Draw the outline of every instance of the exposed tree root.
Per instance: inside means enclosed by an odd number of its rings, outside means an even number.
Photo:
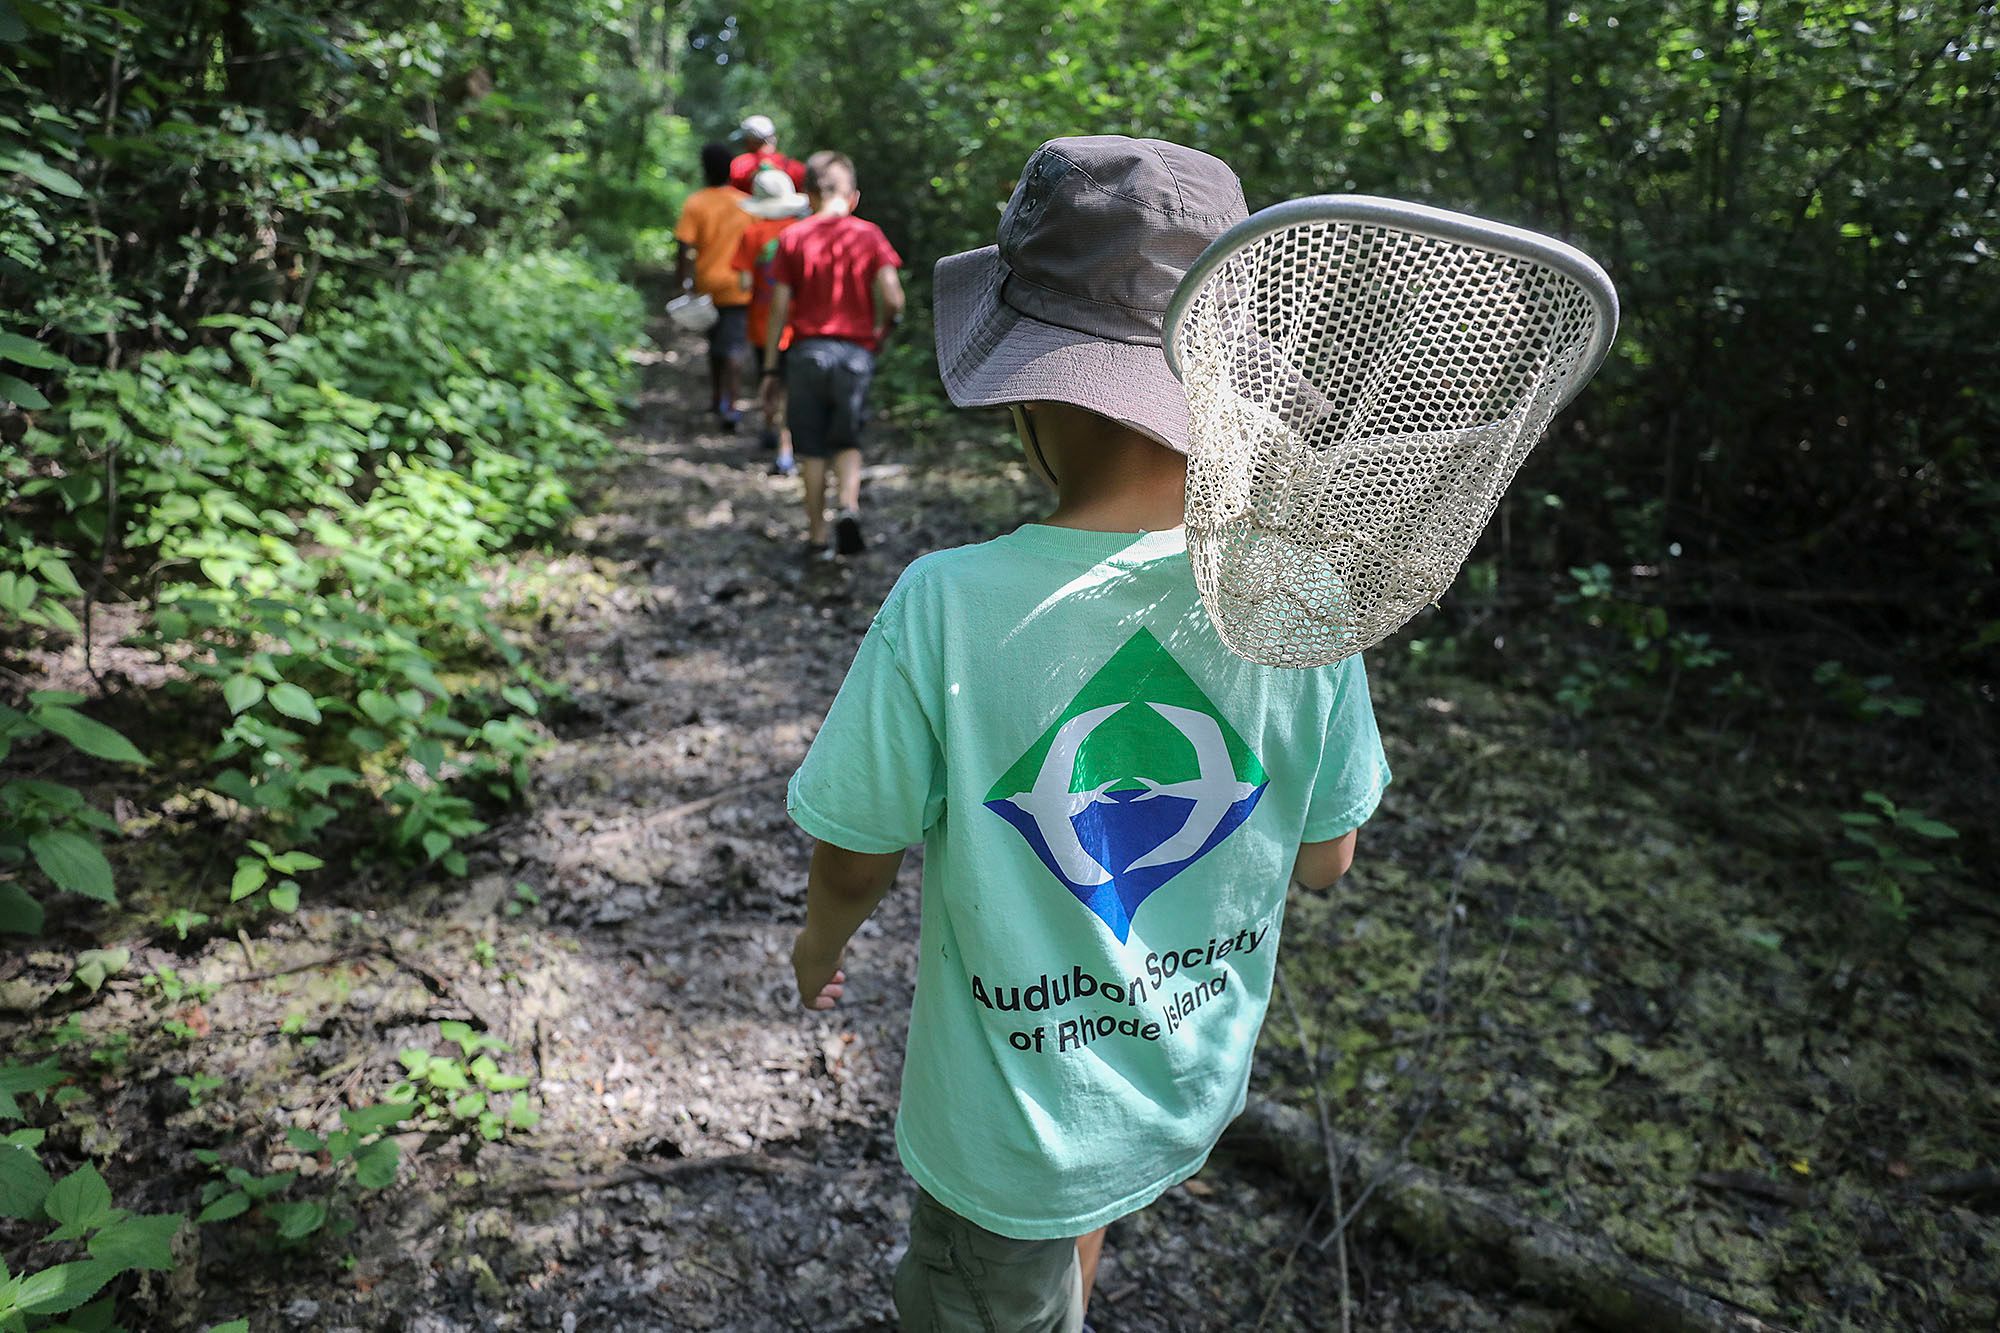
[[[1935,1176],[1917,1185],[1919,1192],[1935,1197],[1960,1199],[1970,1201],[1992,1201],[2000,1198],[2000,1168],[1989,1167]]]
[[[1577,1311],[1591,1324],[1610,1333],[1786,1333],[1785,1327],[1628,1259],[1607,1242],[1526,1214],[1503,1200],[1392,1156],[1360,1140],[1336,1135],[1337,1150],[1363,1180],[1380,1182],[1359,1224],[1383,1227],[1425,1254],[1482,1261]],[[1309,1113],[1255,1098],[1224,1138],[1225,1149],[1278,1169],[1311,1194],[1325,1190],[1327,1143]]]

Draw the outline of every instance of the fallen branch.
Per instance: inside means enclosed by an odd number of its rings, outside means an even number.
[[[785,785],[789,779],[789,774],[781,773],[768,775],[731,786],[708,796],[687,802],[646,816],[642,822],[649,825],[674,822],[701,812],[735,798]]]
[[[1598,1328],[1617,1333],[1785,1333],[1786,1329],[1712,1294],[1686,1285],[1627,1258],[1607,1242],[1526,1214],[1503,1200],[1387,1154],[1358,1139],[1337,1135],[1340,1152],[1360,1177],[1377,1181],[1374,1205],[1362,1221],[1384,1228],[1428,1255],[1495,1262],[1520,1283],[1551,1294]],[[1326,1146],[1313,1116],[1257,1098],[1224,1136],[1225,1148],[1275,1168],[1316,1196],[1323,1190]]]
[[[636,1161],[603,1173],[530,1176],[496,1184],[488,1191],[514,1197],[535,1195],[581,1193],[646,1181],[661,1181],[706,1171],[746,1171],[759,1174],[775,1174],[791,1169],[793,1164],[758,1153],[740,1153],[727,1155],[682,1158],[664,1162]]]
[[[1331,1201],[1335,1219],[1331,1239],[1337,1247],[1341,1333],[1351,1333],[1351,1292],[1345,1231],[1347,1217],[1342,1188],[1343,1167],[1339,1141],[1332,1128],[1331,1117],[1322,1090],[1318,1045],[1310,1041],[1288,985],[1280,992],[1293,1023],[1302,1054],[1306,1060],[1323,1147]],[[1295,1246],[1268,1298],[1257,1327],[1261,1330],[1276,1301],[1297,1250]],[[1318,1216],[1320,1206],[1315,1203],[1313,1218]]]
[[[1919,1183],[1916,1188],[1920,1193],[1934,1197],[1972,1199],[2000,1197],[2000,1169],[1988,1167],[1938,1175]]]
[[[482,1030],[491,1033],[502,1033],[505,1028],[459,990],[451,980],[423,961],[401,951],[387,936],[374,931],[377,949],[395,966],[414,977],[436,998],[459,1008]]]
[[[787,773],[768,774],[731,785],[708,795],[666,808],[631,817],[611,816],[622,828],[627,820],[642,828],[674,823],[731,800],[784,786],[790,780]],[[536,811],[535,818],[545,824],[567,822],[578,819],[606,820],[607,812],[592,807],[564,806]]]
[[[352,948],[286,966],[251,972],[238,976],[222,978],[216,984],[220,986],[235,985],[267,980],[332,966],[357,959],[383,956],[383,948],[375,945]]]
[[[1759,1197],[1790,1207],[1804,1207],[1811,1203],[1811,1193],[1805,1187],[1746,1171],[1702,1172],[1695,1177],[1695,1183],[1705,1188],[1737,1192]]]

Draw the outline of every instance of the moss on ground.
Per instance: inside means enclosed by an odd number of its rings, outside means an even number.
[[[1774,822],[1768,794],[1794,785],[1767,764],[1718,762],[1713,745],[1611,719],[1582,729],[1535,697],[1482,680],[1422,673],[1391,647],[1375,663],[1377,705],[1397,779],[1379,817],[1364,830],[1356,869],[1331,895],[1294,901],[1281,976],[1316,1046],[1338,1125],[1392,1145],[1409,1133],[1412,1157],[1612,1241],[1695,1284],[1809,1330],[1994,1327],[2000,1219],[1920,1190],[1926,1179],[1992,1162],[2000,1145],[2000,1011],[1991,977],[2000,924],[1990,912],[1959,910],[1976,888],[1954,862],[1913,888],[1918,911],[1898,926],[1830,876],[1844,804],[1793,792]],[[1308,1067],[1281,999],[1264,1036],[1267,1060],[1303,1099]]]

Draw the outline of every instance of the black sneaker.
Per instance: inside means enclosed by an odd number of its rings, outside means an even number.
[[[858,513],[852,510],[842,511],[835,525],[835,549],[840,556],[851,556],[859,554],[866,548]]]

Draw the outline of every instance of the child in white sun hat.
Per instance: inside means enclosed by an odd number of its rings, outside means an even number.
[[[808,197],[794,188],[789,177],[775,166],[766,166],[755,173],[750,196],[739,204],[753,219],[739,241],[733,260],[743,290],[749,293],[748,335],[760,384],[767,365],[768,321],[773,292],[771,270],[779,236],[810,212]],[[791,438],[780,401],[768,410],[759,443],[776,453],[770,470],[777,475],[788,476],[797,471]],[[792,329],[781,326],[776,340],[777,360],[768,365],[782,377],[783,361],[792,339]]]

